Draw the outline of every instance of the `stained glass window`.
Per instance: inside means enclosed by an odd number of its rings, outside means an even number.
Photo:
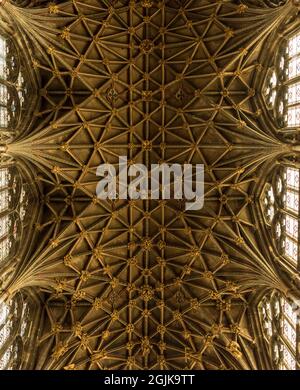
[[[5,79],[6,77],[6,50],[7,52],[6,40],[4,37],[0,36],[0,78]]]
[[[0,217],[0,238],[4,237],[8,232],[11,225],[11,221],[9,219],[8,215],[7,215]]]
[[[274,192],[273,188],[268,185],[266,189],[265,187],[264,201],[263,204],[264,212],[265,218],[266,216],[267,223],[271,223],[273,220],[275,213],[275,206],[274,202],[275,202]]]
[[[295,347],[296,345],[296,331],[295,327],[293,327],[287,319],[284,319],[283,322],[283,329],[285,338],[286,338],[291,345]]]
[[[273,71],[269,77],[268,84],[264,92],[267,100],[268,105],[272,107],[274,106],[277,96],[277,89],[278,79],[275,71]]]
[[[11,324],[9,320],[7,320],[0,330],[0,345],[2,345],[6,342],[10,335],[10,326]]]
[[[24,314],[24,310],[22,310],[23,303],[23,299],[20,299],[20,296],[16,296],[7,302],[0,302],[0,370],[5,370],[14,368],[14,362],[17,357],[18,346],[18,342],[17,338],[20,338],[21,332],[17,330],[28,325],[28,317]]]
[[[0,326],[4,324],[9,314],[9,306],[3,302],[0,306]]]
[[[0,86],[0,127],[8,127],[9,115],[7,107],[8,97],[8,93],[7,86],[1,83]],[[0,37],[0,78],[5,79],[6,77],[6,54],[7,50],[6,43],[6,39],[1,36]]]
[[[10,177],[9,170],[7,168],[4,168],[0,169],[0,189],[4,188],[8,186],[8,181],[9,183]]]
[[[0,360],[0,370],[4,370],[6,369],[11,357],[11,348],[7,349],[5,353],[3,355]]]
[[[300,33],[298,32],[285,40],[279,50],[276,62],[274,64],[269,70],[266,77],[263,93],[267,107],[271,110],[273,115],[276,120],[276,126],[279,131],[288,129],[287,134],[291,134],[293,130],[297,130],[300,125],[300,84],[299,80],[300,72]]]
[[[17,234],[14,238],[14,230],[12,227],[12,212],[14,209],[14,203],[13,199],[17,196],[19,196],[17,192],[18,183],[18,179],[15,175],[14,171],[12,167],[8,168],[1,168],[0,171],[0,238],[0,264],[8,258],[12,250],[14,240],[17,239]],[[20,202],[22,205],[23,201],[20,194]]]
[[[295,56],[300,54],[300,33],[296,33],[290,40],[289,38],[288,51],[289,58],[291,58],[295,57]]]
[[[298,249],[299,243],[299,232],[300,226],[299,222],[300,212],[300,169],[293,167],[285,167],[281,166],[275,172],[271,183],[266,183],[262,197],[261,203],[266,223],[272,227],[272,233],[279,251],[290,264],[300,268],[300,263],[299,259],[300,253]]]
[[[287,214],[285,218],[286,228],[286,232],[291,238],[298,239],[298,220],[295,218],[291,217],[288,215]]]
[[[288,74],[289,79],[293,79],[294,78],[300,74],[300,58],[298,57],[293,59],[292,59],[289,61]]]
[[[291,104],[299,103],[300,101],[300,83],[296,83],[289,86],[288,93],[288,103]]]
[[[9,205],[9,201],[10,197],[9,192],[8,190],[3,190],[1,191],[0,192],[0,213],[8,209]]]
[[[22,109],[25,102],[27,91],[26,83],[22,73],[23,70],[19,68],[20,63],[14,43],[10,38],[6,38],[0,35],[0,128],[7,129],[11,131],[15,131],[15,121],[17,117],[17,112],[20,102],[20,108]]]
[[[283,345],[283,361],[282,363],[284,367],[284,369],[291,370],[295,370],[296,363],[295,358],[292,354],[287,346]]]
[[[288,70],[288,79],[290,80],[299,75],[300,73],[300,34],[296,34],[289,40],[288,47],[288,55],[289,59]]]
[[[6,103],[9,97],[8,90],[7,86],[6,86],[2,84],[0,84],[0,104],[5,105],[6,105]]]
[[[296,328],[297,318],[297,313],[293,304],[291,304],[288,300],[284,299],[283,298],[283,303],[282,301],[284,315],[291,321]]]
[[[27,92],[27,87],[26,89],[25,83],[24,76],[23,78],[22,72],[20,72],[18,77],[16,85],[18,93],[18,95],[21,107],[24,105]]]
[[[7,107],[0,106],[0,127],[7,128],[9,123],[10,117]]]
[[[269,297],[264,297],[259,306],[259,312],[264,333],[267,341],[271,346],[273,360],[278,369],[285,370],[295,370],[297,367],[298,345],[299,339],[299,333],[297,333],[298,316],[297,313],[299,308],[295,303],[283,297],[280,297],[278,293],[274,291]]]
[[[0,349],[6,344],[10,337],[11,333],[12,324],[11,311],[9,305],[8,305],[4,302],[0,304],[0,316],[1,320],[0,331]],[[0,360],[0,367],[3,366],[5,367],[7,362],[7,360],[6,362],[7,356],[5,358],[5,353],[3,354]]]
[[[288,209],[292,211],[297,212],[299,211],[299,193],[289,190],[287,190],[286,201],[286,206]]]
[[[290,237],[285,237],[285,255],[289,257],[291,259],[297,264],[298,256],[298,244],[294,241],[289,238]]]
[[[0,268],[10,271],[16,263],[16,257],[20,249],[20,239],[23,230],[25,234],[29,221],[29,199],[32,194],[29,183],[23,183],[19,171],[11,158],[4,157],[1,162],[0,173]],[[27,118],[23,121],[24,106],[28,99],[30,78],[24,77],[25,65],[19,54],[14,37],[10,37],[2,32],[0,36],[0,128],[2,145],[8,144],[14,137],[16,132],[25,127]],[[21,294],[17,294],[8,302],[0,302],[0,369],[10,369],[15,367],[17,354],[19,359],[24,347],[23,342],[32,330],[31,324],[28,320],[28,313]]]
[[[28,214],[29,197],[29,192],[26,185],[23,184],[18,171],[13,164],[6,167],[0,168],[0,264],[12,258],[16,247],[15,243],[19,241],[19,226],[25,222]],[[22,184],[20,189],[21,182]]]
[[[284,171],[285,183],[285,187],[283,196],[285,201],[284,204],[284,208],[283,212],[285,215],[284,219],[285,225],[284,254],[296,264],[298,263],[298,253],[299,231],[299,169],[288,167]]]
[[[261,310],[263,317],[264,326],[266,334],[266,335],[268,338],[268,339],[272,337],[273,333],[272,316],[272,312],[270,302],[266,301],[265,301],[261,308]]]
[[[287,121],[289,127],[295,127],[299,125],[300,125],[300,107],[298,104],[297,106],[288,108]]]
[[[296,369],[296,362],[295,357],[297,353],[297,320],[296,305],[285,299],[283,297],[281,301],[282,305],[282,314],[281,318],[282,326],[282,336],[285,343],[284,348],[284,353],[283,351],[284,357],[283,362],[287,369]]]
[[[9,254],[12,247],[12,242],[8,237],[0,241],[0,263],[7,258]]]
[[[289,82],[287,85],[288,91],[287,108],[287,127],[298,127],[300,124],[300,106],[296,104],[300,102],[300,82]],[[295,77],[300,75],[300,34],[298,33],[289,39],[288,46],[288,72],[287,79],[292,81]]]
[[[286,170],[286,178],[288,187],[291,188],[296,189],[298,192],[299,186],[299,170],[294,168],[288,167]]]

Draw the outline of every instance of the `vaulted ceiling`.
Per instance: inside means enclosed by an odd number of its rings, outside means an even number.
[[[299,276],[283,266],[265,231],[259,201],[262,187],[268,173],[281,158],[295,154],[294,144],[279,137],[273,128],[271,118],[265,115],[261,90],[266,71],[272,60],[271,43],[287,23],[293,23],[298,11],[293,2],[227,1],[192,0],[188,1],[73,1],[63,2],[2,2],[0,9],[3,24],[13,27],[37,81],[38,103],[34,108],[31,124],[5,147],[5,154],[32,172],[39,195],[36,204],[39,212],[30,236],[32,241],[27,253],[9,278],[4,281],[3,294],[8,297],[19,291],[35,291],[39,294],[43,311],[36,353],[30,366],[37,369],[130,369],[255,369],[272,368],[270,353],[264,345],[256,307],[262,295],[273,289],[298,296]],[[103,163],[118,164],[118,156],[126,156],[131,163],[188,163],[205,165],[205,204],[201,211],[185,211],[183,202],[175,200],[102,201],[96,197],[96,167]]]

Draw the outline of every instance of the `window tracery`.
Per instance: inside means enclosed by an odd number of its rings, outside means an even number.
[[[300,209],[299,205],[300,191],[300,167],[295,159],[284,159],[273,171],[264,187],[261,203],[263,213],[274,243],[283,261],[293,268],[299,269],[300,265],[299,250]],[[275,292],[263,299],[259,306],[259,312],[264,335],[265,339],[269,346],[272,359],[272,364],[276,369],[285,370],[294,370],[300,368],[299,355],[300,330],[299,325],[299,304]]]
[[[30,220],[29,216],[31,207],[30,200],[32,195],[31,184],[27,182],[27,177],[15,161],[5,156],[1,156],[0,169],[0,267],[8,272],[14,269],[17,263],[16,255],[20,249],[20,244]],[[33,85],[28,72],[28,68],[21,55],[14,38],[1,29],[0,34],[0,142],[4,145],[9,142],[26,126],[27,120],[22,121],[23,118],[28,117],[28,103],[31,96]],[[26,342],[32,327],[32,313],[31,300],[20,294],[7,301],[0,303],[0,370],[18,368],[23,351],[23,347]]]
[[[271,226],[272,234],[277,248],[284,257],[295,266],[298,267],[300,263],[299,258],[299,213],[300,169],[292,166],[280,166],[275,172],[270,183],[266,184],[263,196],[262,206],[266,222]]]
[[[265,337],[271,351],[273,361],[277,369],[284,370],[294,370],[299,368],[298,353],[298,344],[300,340],[299,335],[299,322],[298,313],[299,309],[294,302],[276,293],[270,295],[272,296],[265,297],[259,305],[259,313]]]
[[[28,209],[30,194],[30,192],[23,180],[17,168],[16,168],[13,163],[5,167],[0,168],[0,265],[12,258],[17,249],[21,234],[26,226],[26,215],[28,215]]]
[[[300,125],[300,32],[295,32],[291,35],[287,36],[278,53],[277,56],[274,67],[270,69],[266,79],[264,94],[267,105],[268,108],[273,111],[273,115],[280,130],[292,131],[298,129]]]
[[[2,79],[6,79],[7,68],[6,63],[6,58],[7,48],[6,41],[4,37],[0,37],[0,76]]]
[[[17,123],[23,110],[25,109],[24,105],[28,99],[28,88],[24,74],[23,66],[20,59],[15,45],[12,39],[0,33],[0,130],[2,138],[5,133],[7,132],[11,133],[16,131]]]
[[[22,353],[22,346],[24,343],[24,338],[27,334],[30,328],[30,322],[29,305],[22,295],[18,295],[7,302],[0,302],[0,370],[15,369]]]

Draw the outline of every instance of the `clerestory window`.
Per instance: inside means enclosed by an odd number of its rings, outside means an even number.
[[[30,330],[30,309],[29,305],[23,297],[18,295],[7,302],[0,302],[0,370],[18,369],[18,362],[22,356],[23,342]]]
[[[28,213],[29,198],[30,194],[28,187],[23,181],[17,168],[12,164],[6,166],[0,167],[0,265],[13,256],[17,249],[18,244],[22,236],[25,226],[28,221],[25,217]]]
[[[299,230],[300,209],[299,205],[300,189],[300,169],[295,166],[283,166],[276,169],[270,182],[266,184],[262,204],[266,221],[271,227],[272,234],[279,253],[285,257],[296,268],[300,267],[299,246],[300,235]]]
[[[28,235],[28,226],[32,226],[32,217],[30,216],[32,191],[31,184],[27,182],[28,177],[24,172],[21,165],[4,154],[1,158],[0,165],[0,267],[5,273],[1,280],[4,284],[6,276],[14,270],[20,260],[17,256],[25,249],[20,245]],[[28,117],[28,111],[29,93],[31,86],[30,78],[26,78],[27,70],[24,59],[20,57],[13,38],[0,31],[0,141],[2,146],[10,142],[22,128],[24,118]],[[30,300],[20,293],[6,301],[0,301],[0,370],[19,368],[23,354],[32,352],[26,350],[30,332],[32,332],[32,322],[33,314]]]
[[[17,50],[11,38],[0,34],[0,133],[11,132],[15,131],[18,119],[24,109],[24,105],[27,99],[28,89],[23,73],[21,61],[18,57]]]
[[[298,318],[299,309],[296,303],[284,297],[277,293],[274,293],[269,296],[264,298],[259,307],[260,318],[266,341],[269,345],[270,350],[274,366],[278,369],[285,370],[292,370],[299,369],[299,351],[298,345],[300,340],[299,333],[299,316]]]
[[[268,108],[273,111],[273,115],[277,123],[278,130],[282,131],[291,132],[296,131],[300,126],[300,31],[299,31],[287,37],[277,54],[277,59],[273,68],[269,70],[264,90],[264,94]]]

